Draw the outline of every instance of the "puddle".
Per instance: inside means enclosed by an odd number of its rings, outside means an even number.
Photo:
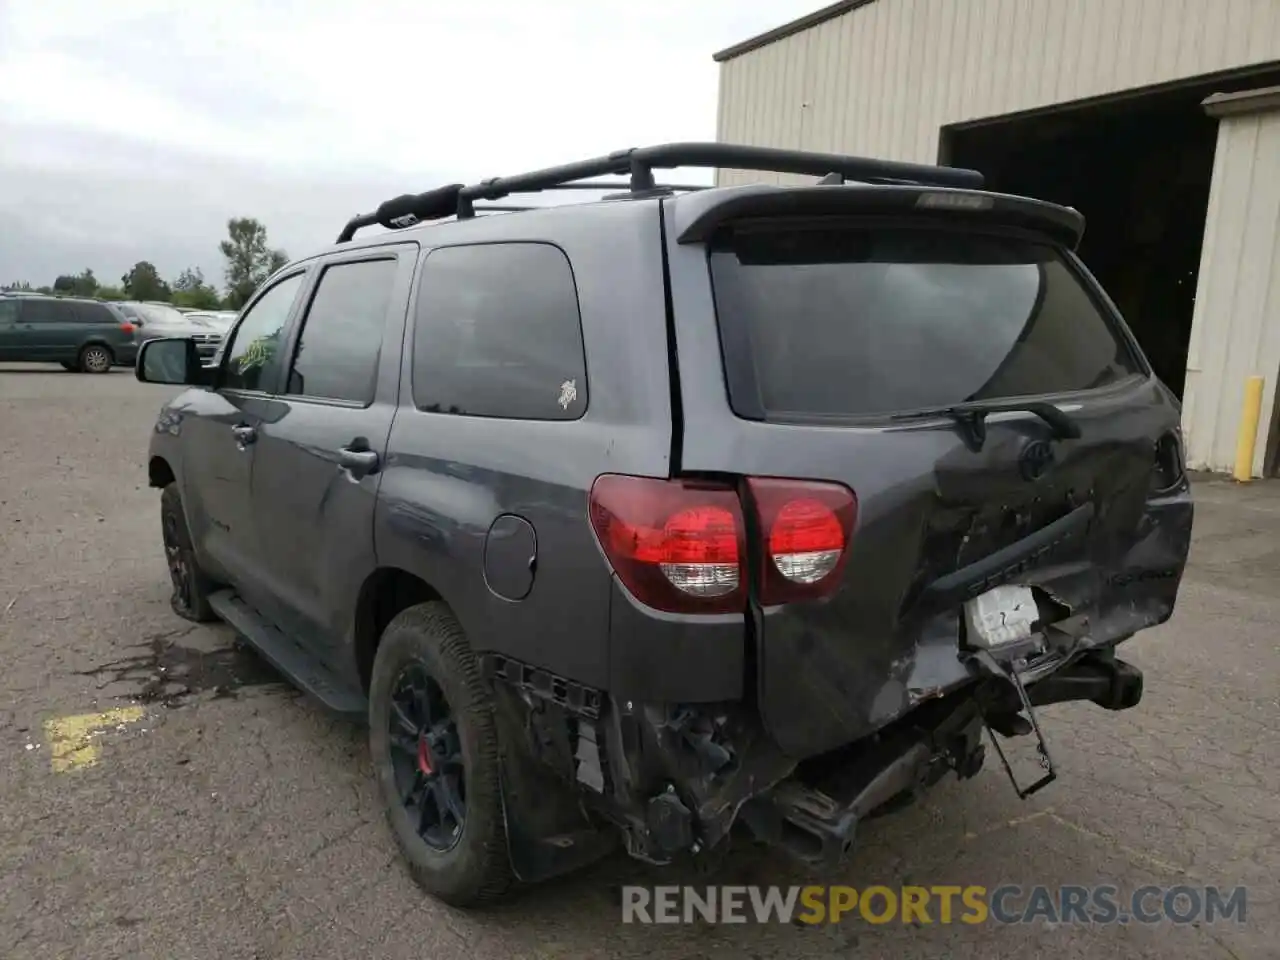
[[[202,649],[179,642],[200,628],[193,627],[151,635],[138,648],[143,652],[79,673],[102,680],[101,688],[129,687],[129,691],[113,696],[117,700],[177,707],[196,695],[211,692],[214,699],[234,698],[240,689],[285,684],[282,676],[238,639],[229,646]]]

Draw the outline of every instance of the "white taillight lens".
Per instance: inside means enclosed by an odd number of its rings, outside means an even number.
[[[780,574],[792,582],[804,584],[813,584],[822,580],[834,570],[840,558],[840,550],[819,551],[785,554],[774,554],[773,561]]]
[[[736,590],[739,584],[739,567],[735,564],[675,564],[665,563],[660,565],[663,574],[674,587],[684,593],[700,597],[717,597],[729,594]]]

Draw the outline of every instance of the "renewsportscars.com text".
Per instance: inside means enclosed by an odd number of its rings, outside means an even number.
[[[822,924],[843,922],[937,924],[1017,924],[1038,922],[1097,925],[1126,924],[1246,922],[1247,892],[1244,887],[1143,886],[1126,893],[1114,885],[1015,886],[944,885],[887,887],[815,886],[797,887],[723,886],[715,887],[623,886],[622,915],[623,923],[789,923]]]

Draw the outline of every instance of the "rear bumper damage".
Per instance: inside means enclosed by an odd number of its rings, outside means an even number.
[[[1034,732],[1027,707],[1086,700],[1110,710],[1128,709],[1141,701],[1143,674],[1108,648],[1090,650],[1039,674],[1025,689],[1025,701],[1008,678],[973,665],[967,686],[933,699],[858,742],[801,761],[783,754],[748,710],[739,704],[701,705],[680,708],[568,697],[553,705],[529,684],[505,688],[504,736],[522,739],[527,749],[507,752],[504,780],[513,865],[521,878],[539,879],[565,872],[605,852],[598,826],[613,825],[632,857],[660,865],[721,846],[736,825],[808,863],[834,864],[850,852],[860,823],[907,805],[950,772],[965,780],[981,771],[985,758],[984,729],[1001,738]],[[564,803],[550,803],[549,791],[559,791]],[[557,785],[543,779],[555,767]],[[561,813],[549,820],[544,812],[556,807]]]
[[[808,863],[837,863],[852,848],[858,824],[912,802],[950,772],[965,780],[981,771],[986,756],[982,733],[987,726],[1004,737],[1032,732],[1014,687],[992,675],[978,677],[969,688],[929,702],[863,741],[791,765],[786,774],[764,787],[777,773],[778,756],[770,751],[736,756],[731,744],[720,745],[736,765],[734,783],[697,782],[680,784],[661,797],[661,830],[652,830],[640,846],[659,859],[672,858],[704,839],[714,842],[726,836],[736,820],[761,840],[776,845]],[[1141,701],[1143,680],[1141,671],[1104,650],[1087,653],[1025,689],[1033,707],[1071,701],[1089,701],[1110,710],[1128,709]],[[736,786],[750,781],[764,789],[745,798]]]
[[[985,726],[1001,736],[1031,733],[1017,696],[1011,688],[990,687],[935,701],[871,739],[800,764],[792,775],[744,806],[739,817],[758,839],[781,847],[806,862],[827,864],[839,861],[853,845],[858,824],[911,803],[950,772],[965,780],[981,771],[986,755],[982,735]],[[1025,689],[1033,706],[1086,700],[1113,711],[1133,707],[1142,699],[1143,677],[1139,669],[1100,650],[1086,655]]]

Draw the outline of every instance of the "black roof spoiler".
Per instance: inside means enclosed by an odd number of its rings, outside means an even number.
[[[735,221],[781,217],[847,215],[925,216],[952,221],[962,218],[1039,232],[1073,250],[1078,245],[1085,227],[1084,217],[1075,209],[1030,198],[969,190],[913,185],[903,185],[862,188],[852,185],[836,189],[823,185],[781,189],[764,185],[750,185],[717,192],[711,195],[680,200],[671,215],[679,244],[706,242],[721,227]]]
[[[615,196],[648,197],[707,189],[705,185],[660,184],[654,180],[653,170],[689,167],[738,169],[820,177],[824,183],[842,183],[848,180],[886,184],[918,184],[942,187],[981,188],[984,177],[975,170],[874,159],[852,156],[710,142],[686,142],[627,149],[591,159],[466,185],[454,183],[418,194],[407,194],[383,202],[376,211],[352,218],[341,231],[337,243],[349,242],[359,229],[378,225],[394,230],[449,217],[463,219],[475,216],[478,210],[511,210],[520,208],[477,205],[476,201],[497,201],[512,194],[533,193],[552,190],[618,190]],[[600,182],[591,179],[610,175],[629,177],[622,181]]]

